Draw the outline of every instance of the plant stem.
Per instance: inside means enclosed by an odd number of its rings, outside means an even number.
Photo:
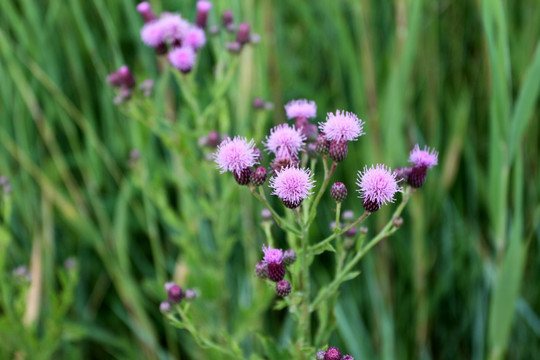
[[[320,251],[330,242],[335,238],[343,234],[347,231],[361,223],[372,213],[365,211],[359,218],[349,225],[343,229],[336,233],[334,233],[318,243],[310,247],[309,247],[308,251],[312,254]]]
[[[338,163],[334,161],[329,171],[327,171],[326,166],[326,160],[324,160],[323,163],[325,166],[325,178],[319,190],[315,199],[310,207],[310,212],[309,221],[307,225],[308,226],[311,224],[315,217],[316,213],[317,206],[323,195],[334,172],[337,167]]]
[[[282,228],[292,232],[297,235],[300,235],[300,230],[296,229],[286,222],[284,220],[282,217],[280,217],[270,204],[268,202],[262,191],[262,189],[260,190],[260,194],[256,192],[255,188],[249,184],[249,188],[252,194],[265,205],[265,207],[269,209],[277,225]]]

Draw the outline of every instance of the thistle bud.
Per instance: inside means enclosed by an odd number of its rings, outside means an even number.
[[[335,182],[332,186],[330,192],[332,198],[338,203],[340,203],[344,201],[347,195],[347,189],[345,185],[341,182]]]
[[[276,283],[276,292],[279,296],[284,297],[290,294],[291,290],[291,285],[288,281],[284,280],[282,280]]]
[[[247,23],[241,23],[238,28],[236,39],[236,41],[242,45],[246,44],[250,42],[250,25]]]
[[[250,178],[251,183],[255,186],[259,186],[264,184],[267,178],[267,172],[266,168],[262,167],[258,167],[251,173]]]
[[[317,136],[316,145],[316,149],[319,153],[324,155],[328,154],[328,153],[330,146],[330,142],[326,137],[326,135],[321,133]]]
[[[295,251],[291,249],[289,249],[285,251],[283,257],[283,263],[287,266],[292,264],[296,261],[297,257],[297,255]]]
[[[249,184],[252,170],[250,170],[252,169],[248,167],[241,170],[238,174],[237,172],[233,172],[234,177],[238,184],[241,185],[245,185]]]
[[[348,145],[347,141],[341,141],[335,140],[330,143],[330,145],[328,151],[329,157],[333,160],[337,162],[341,162],[342,161],[346,158],[348,151]]]
[[[181,287],[177,285],[172,285],[167,292],[167,295],[170,302],[174,304],[178,303],[182,300],[183,296],[183,293]]]

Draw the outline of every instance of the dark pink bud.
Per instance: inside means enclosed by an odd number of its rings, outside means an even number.
[[[267,178],[267,170],[263,167],[257,167],[251,174],[251,178],[250,176],[251,183],[255,186],[259,186],[264,184]]]
[[[347,195],[347,189],[345,185],[341,182],[335,182],[332,186],[330,192],[332,198],[338,203],[340,203],[344,201]]]
[[[201,0],[197,2],[197,13],[195,22],[197,26],[203,29],[206,28],[207,22],[207,16],[212,6],[211,2],[202,0]]]
[[[283,264],[281,263],[271,262],[267,264],[268,272],[268,278],[273,281],[277,282],[283,279],[285,274],[285,268]]]
[[[181,287],[177,285],[172,285],[169,289],[167,293],[168,298],[170,302],[174,304],[178,303],[182,300],[183,294]]]
[[[122,86],[129,88],[133,88],[135,85],[135,79],[128,67],[124,65],[118,70],[118,74],[121,78]]]
[[[139,13],[141,14],[145,22],[146,23],[150,22],[157,19],[157,18],[151,7],[149,3],[145,1],[138,4],[136,8]]]
[[[425,183],[427,172],[428,167],[420,165],[421,166],[414,166],[412,169],[408,178],[408,181],[411,186],[415,188],[420,188]]]
[[[283,257],[283,264],[287,266],[292,264],[296,261],[297,257],[297,255],[295,251],[291,249],[289,249],[285,251]]]
[[[259,97],[257,97],[253,99],[253,107],[256,109],[263,109],[265,105],[264,101]]]
[[[316,149],[319,153],[324,155],[328,154],[328,151],[330,146],[330,142],[327,138],[326,135],[322,133],[317,136],[316,145]]]
[[[284,297],[290,294],[291,290],[291,285],[288,281],[284,280],[282,280],[276,283],[276,292],[279,296]]]
[[[249,43],[250,39],[250,25],[247,23],[241,23],[238,28],[236,39],[236,41],[242,45]]]
[[[324,359],[325,360],[341,360],[341,355],[338,349],[334,347],[330,347],[326,352]]]
[[[348,147],[347,141],[341,141],[335,140],[330,143],[329,151],[328,149],[328,151],[329,157],[333,160],[337,162],[341,162],[345,159],[347,155]]]
[[[221,141],[221,138],[218,132],[214,130],[215,131],[211,131],[207,136],[206,143],[207,146],[212,147],[214,148],[218,146]]]
[[[300,206],[302,202],[301,200],[299,201],[291,201],[283,199],[282,198],[283,205],[290,209],[294,209]]]
[[[380,204],[378,202],[371,200],[367,199],[369,198],[364,198],[362,204],[365,210],[366,210],[370,212],[374,212],[378,210],[380,208]]]
[[[119,73],[117,72],[113,72],[107,76],[107,81],[110,85],[114,87],[118,87],[122,86],[122,79]]]
[[[237,172],[233,172],[234,177],[238,184],[242,185],[246,185],[249,184],[250,180],[251,172],[252,172],[251,168],[247,167],[248,168],[245,168],[238,173]]]
[[[225,10],[222,15],[222,22],[223,26],[227,29],[233,25],[234,20],[232,11],[230,10]]]

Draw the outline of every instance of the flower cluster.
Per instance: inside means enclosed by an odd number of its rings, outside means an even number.
[[[318,124],[322,133],[317,140],[317,145],[321,153],[325,153],[327,152],[331,159],[337,162],[340,162],[344,160],[348,152],[348,141],[356,141],[358,137],[364,134],[363,129],[364,124],[355,114],[348,112],[338,110],[335,114],[331,113],[327,114],[326,122]]]
[[[197,1],[197,15],[195,25],[182,18],[180,14],[163,12],[160,17],[156,16],[148,2],[143,2],[137,5],[137,10],[143,17],[145,24],[141,30],[141,39],[145,44],[154,48],[157,54],[164,54],[168,52],[168,59],[171,64],[183,73],[189,73],[194,65],[196,60],[196,52],[205,45],[206,41],[205,31],[207,15],[213,5],[207,1]]]
[[[344,355],[341,354],[338,348],[334,347],[330,347],[326,350],[319,350],[316,355],[316,359],[319,360],[355,360],[353,359],[355,358],[348,354]]]
[[[262,279],[268,279],[276,283],[276,287],[275,289],[277,294],[282,297],[289,295],[291,291],[291,285],[288,281],[284,279],[286,272],[286,266],[293,264],[296,260],[297,256],[295,252],[291,249],[289,249],[284,252],[280,249],[274,249],[263,245],[262,249],[264,254],[263,260],[258,263],[255,268],[255,274]]]
[[[180,303],[184,299],[189,301],[195,299],[196,295],[195,291],[191,289],[187,289],[183,290],[180,286],[173,282],[167,282],[164,286],[165,290],[167,294],[168,301],[165,301],[160,304],[160,311],[164,313],[170,311],[171,307],[171,304],[176,304]]]

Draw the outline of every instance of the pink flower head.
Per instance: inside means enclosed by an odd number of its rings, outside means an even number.
[[[204,31],[197,27],[193,26],[189,28],[185,34],[183,41],[183,45],[192,47],[195,50],[197,50],[204,46],[206,42],[206,37]]]
[[[190,71],[195,63],[196,55],[195,51],[191,47],[187,46],[183,46],[179,48],[175,48],[169,52],[168,57],[169,60],[172,65],[184,73],[186,73]]]
[[[296,154],[301,148],[304,144],[305,136],[301,132],[287,124],[281,124],[271,129],[270,135],[266,137],[266,149],[276,154],[284,149],[286,151],[290,154]]]
[[[328,140],[345,141],[352,141],[357,140],[358,137],[364,134],[363,129],[364,122],[363,122],[353,113],[337,110],[335,114],[331,113],[327,113],[326,123],[319,123],[319,128],[326,136]]]
[[[296,118],[312,118],[316,117],[316,113],[317,107],[314,101],[309,101],[305,99],[301,99],[299,100],[293,100],[289,102],[289,103],[285,105],[286,114],[289,119]]]
[[[264,258],[263,258],[266,263],[274,263],[281,264],[283,259],[283,253],[282,249],[272,249],[271,246],[267,247],[265,246],[267,245],[263,245],[262,249],[264,253]]]
[[[196,7],[198,11],[205,12],[209,12],[212,7],[212,3],[209,1],[208,1],[201,0],[197,2]]]
[[[438,164],[438,152],[435,151],[435,149],[431,149],[425,145],[424,150],[420,150],[419,146],[417,143],[410,153],[409,162],[413,163],[415,167],[416,166],[431,168]]]
[[[167,40],[172,43],[182,40],[187,32],[191,26],[190,23],[183,19],[179,14],[169,13],[164,13],[158,21],[164,32]]]
[[[375,168],[372,164],[371,168],[364,167],[364,171],[358,173],[358,179],[356,183],[359,187],[358,191],[362,199],[366,199],[372,202],[376,203],[380,206],[389,202],[394,202],[394,196],[396,192],[402,192],[401,188],[397,185],[396,175],[390,168],[384,165],[377,164]]]
[[[242,137],[234,137],[234,139],[228,138],[223,141],[218,147],[217,152],[213,154],[213,156],[218,166],[222,173],[229,171],[239,174],[246,168],[249,168],[257,163],[256,156],[254,149],[255,144],[253,140],[247,141],[247,139]]]
[[[282,200],[289,203],[298,204],[307,197],[311,193],[310,190],[314,187],[313,175],[308,168],[306,169],[294,167],[287,167],[280,170],[275,174],[277,175],[270,179],[270,187],[274,189],[272,194],[277,196]]]
[[[142,27],[141,32],[141,38],[144,43],[149,46],[155,47],[164,43],[167,35],[166,30],[163,26],[159,19],[154,21],[151,21],[147,23]]]

